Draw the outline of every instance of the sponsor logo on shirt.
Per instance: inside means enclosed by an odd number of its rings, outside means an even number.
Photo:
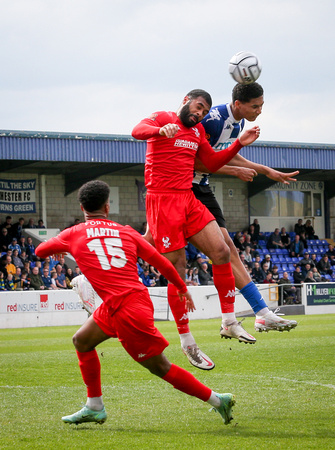
[[[146,356],[146,354],[140,353],[138,355],[139,360],[140,359]]]
[[[193,142],[181,139],[176,139],[174,146],[182,147],[186,148],[193,149],[196,151],[198,150],[198,144],[195,142]]]

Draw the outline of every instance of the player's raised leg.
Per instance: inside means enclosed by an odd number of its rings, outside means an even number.
[[[240,258],[236,248],[226,228],[220,227],[221,231],[230,250],[231,265],[235,279],[235,284],[241,293],[248,302],[256,315],[255,324],[255,331],[262,331],[276,330],[280,331],[289,330],[297,326],[297,322],[294,320],[287,320],[277,315],[270,311],[261,294],[257,287],[252,281],[249,275],[245,269]],[[240,331],[233,328],[227,327],[227,324],[223,317],[223,320],[220,332],[222,337],[235,337],[240,340]]]
[[[91,315],[83,325],[76,333],[73,338],[73,342],[76,349],[77,354],[82,377],[87,389],[87,400],[85,406],[79,411],[71,415],[62,417],[63,422],[73,424],[77,424],[87,422],[95,422],[101,424],[105,422],[107,417],[102,398],[101,383],[101,370],[100,361],[97,353],[95,347],[102,342],[110,337],[102,331],[93,319]]]
[[[241,324],[237,321],[234,310],[235,294],[235,281],[230,260],[230,250],[219,227],[215,221],[211,221],[198,233],[190,238],[189,241],[204,253],[212,260],[213,280],[218,292],[222,314],[222,327],[226,333],[226,338],[237,338],[240,342],[251,343],[255,343],[256,339],[251,335],[245,331]]]
[[[204,353],[199,348],[191,332],[190,333],[188,312],[185,301],[181,303],[176,287],[170,283],[168,285],[168,302],[175,320],[181,343],[182,350],[189,360],[192,365],[204,370],[212,370],[215,366],[214,362]],[[164,253],[164,255],[174,266],[182,279],[185,279],[186,256],[184,248],[172,252]]]
[[[170,363],[163,353],[140,363],[155,375],[160,377],[165,381],[171,384],[176,389],[188,395],[196,397],[201,400],[208,403],[212,406],[214,411],[218,412],[221,416],[225,424],[228,425],[232,420],[232,408],[235,403],[235,396],[230,393],[220,394],[215,392],[195,378],[191,373],[176,365]]]

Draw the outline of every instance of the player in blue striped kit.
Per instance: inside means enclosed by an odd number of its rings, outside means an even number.
[[[260,293],[243,266],[236,249],[228,233],[221,209],[209,185],[209,174],[204,165],[198,159],[195,166],[196,170],[193,182],[193,190],[197,198],[208,207],[218,222],[225,239],[230,248],[232,265],[236,286],[247,300],[256,315],[255,327],[256,331],[282,330],[289,330],[297,325],[296,321],[284,319],[270,311]],[[253,123],[261,113],[264,102],[263,89],[257,82],[248,85],[236,84],[232,93],[232,100],[230,104],[223,104],[212,107],[209,113],[202,121],[209,141],[212,147],[218,150],[226,148],[238,138],[244,127],[246,119]],[[286,173],[280,172],[269,167],[251,162],[238,153],[230,162],[215,173],[237,176],[244,181],[252,181],[254,176],[260,173],[275,181],[289,184],[299,172]],[[240,341],[252,343],[257,339],[250,340],[250,336],[236,320],[235,314],[228,314],[222,313],[221,337],[236,338]]]

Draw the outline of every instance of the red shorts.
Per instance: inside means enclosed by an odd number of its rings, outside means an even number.
[[[106,303],[102,303],[93,314],[93,318],[102,331],[111,337],[118,338],[122,345],[125,349],[135,361],[140,362],[155,356],[160,355],[169,344],[168,342],[154,325],[153,313],[154,309],[148,291],[144,290],[135,292],[127,295],[119,308],[112,314],[110,309]]]
[[[147,221],[157,249],[159,253],[166,253],[180,249],[187,245],[187,240],[202,230],[207,224],[216,219],[200,201],[196,199],[192,190],[174,191],[152,191],[148,190],[146,198]]]

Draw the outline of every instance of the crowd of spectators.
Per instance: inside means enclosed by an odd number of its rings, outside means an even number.
[[[17,222],[13,223],[11,216],[7,216],[5,220],[0,226],[1,231],[0,240],[0,291],[31,290],[45,290],[72,289],[70,283],[73,278],[81,274],[80,270],[77,266],[74,271],[66,265],[64,257],[60,255],[55,258],[51,257],[41,260],[36,255],[33,240],[30,236],[26,237],[24,231],[28,228],[46,228],[41,218],[35,226],[34,220],[30,219],[26,222],[24,218],[19,218]]]
[[[239,253],[241,259],[252,280],[258,284],[276,283],[281,286],[285,298],[293,298],[295,302],[301,302],[300,287],[301,283],[335,281],[335,248],[330,244],[319,253],[314,246],[311,252],[311,242],[319,242],[310,220],[304,224],[300,218],[294,227],[294,232],[287,232],[285,227],[277,228],[272,232],[261,232],[259,223],[256,218],[246,229],[230,234]],[[23,217],[13,224],[11,216],[7,216],[5,220],[1,225],[0,246],[1,255],[0,262],[0,290],[57,289],[71,289],[70,281],[81,273],[77,266],[74,271],[66,265],[63,256],[56,259],[50,257],[42,261],[37,258],[32,238],[24,233],[25,228],[46,228],[41,218],[35,226],[33,218],[26,221]],[[185,270],[186,284],[191,286],[206,285],[213,285],[213,277],[211,261],[189,242],[186,248],[187,264]],[[167,286],[167,281],[158,270],[139,258],[138,263],[138,276],[145,286]],[[143,222],[140,233],[145,234],[146,222]],[[81,220],[77,219],[68,227],[79,224]]]

